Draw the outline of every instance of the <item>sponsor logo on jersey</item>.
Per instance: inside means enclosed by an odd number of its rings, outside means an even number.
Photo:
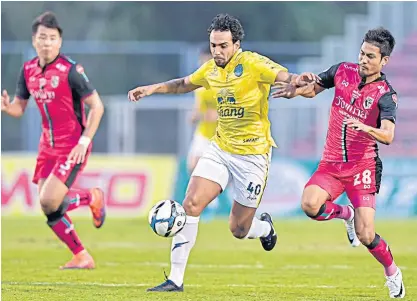
[[[89,82],[89,80],[87,76],[83,67],[79,64],[77,64],[76,67],[76,71],[83,76],[84,80],[87,82]]]
[[[46,86],[47,80],[44,78],[40,78],[39,81],[39,88],[42,89]]]
[[[235,104],[236,102],[236,100],[233,93],[228,89],[223,88],[217,93],[216,98],[219,104],[229,103],[230,104]]]
[[[216,65],[215,67],[214,65],[213,70],[212,69],[208,75],[211,76],[218,76],[218,69]]]
[[[344,64],[344,67],[349,70],[356,72],[360,71],[359,70],[357,66],[355,67],[349,66],[348,64]]]
[[[52,102],[53,99],[55,99],[55,92],[53,91],[35,90],[30,90],[30,94],[34,97],[37,102],[42,103],[48,103]]]
[[[83,74],[84,72],[84,68],[79,64],[76,65],[76,70],[79,74]]]
[[[367,112],[358,108],[353,105],[346,102],[341,96],[337,96],[334,101],[334,104],[339,107],[345,110],[350,114],[357,117],[364,119],[367,118]]]
[[[382,94],[384,94],[388,91],[386,91],[384,86],[380,85],[376,87],[379,89],[379,93]]]
[[[216,98],[218,102],[219,106],[220,104],[222,106],[218,108],[218,113],[219,117],[229,117],[242,118],[244,115],[244,109],[245,108],[236,106],[236,99],[234,95],[229,89],[225,88],[223,88],[217,93]]]
[[[64,65],[60,63],[58,63],[57,65],[56,63],[56,68],[61,71],[64,72],[67,70],[67,66]]]
[[[26,70],[37,67],[37,64],[35,63],[31,64],[29,64],[25,66],[25,70]]]
[[[360,95],[359,91],[355,90],[352,92],[352,96],[350,104],[351,103],[352,105],[359,97],[360,99],[361,93]]]
[[[218,109],[218,113],[219,117],[230,117],[243,118],[244,116],[244,108],[242,107],[237,107],[233,108],[220,108]]]

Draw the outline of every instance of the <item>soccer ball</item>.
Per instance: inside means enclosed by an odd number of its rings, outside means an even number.
[[[186,214],[184,209],[182,205],[175,201],[171,200],[163,200],[154,205],[150,211],[148,216],[148,220],[151,227],[154,232],[158,235],[164,237],[172,237],[183,229],[186,221]]]

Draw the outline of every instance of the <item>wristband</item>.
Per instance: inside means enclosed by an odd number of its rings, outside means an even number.
[[[86,147],[87,148],[91,142],[91,138],[90,138],[86,136],[81,136],[78,142],[78,144],[80,144]]]

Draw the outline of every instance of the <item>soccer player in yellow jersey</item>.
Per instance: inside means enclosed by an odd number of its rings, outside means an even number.
[[[188,169],[191,174],[200,158],[209,147],[211,138],[215,135],[217,124],[217,101],[212,90],[201,87],[195,91],[195,105],[192,116],[191,121],[192,122],[197,124],[196,128],[187,159],[187,163]],[[200,55],[200,64],[203,64],[211,59],[211,53],[209,49],[203,49]]]
[[[268,119],[268,98],[271,86],[275,81],[293,82],[300,86],[307,84],[311,75],[298,76],[288,73],[287,69],[259,54],[241,50],[240,43],[244,36],[244,30],[238,19],[226,14],[221,14],[214,18],[208,30],[211,50],[213,58],[189,76],[153,85],[138,87],[128,92],[128,96],[131,101],[137,101],[146,96],[156,93],[187,93],[202,87],[212,90],[217,100],[218,126],[209,148],[200,159],[192,174],[183,204],[187,215],[187,221],[182,231],[173,238],[171,252],[171,268],[170,275],[164,283],[148,290],[152,291],[183,291],[183,281],[186,265],[190,252],[196,241],[199,217],[204,208],[222,192],[229,183],[233,184],[234,200],[229,220],[229,227],[235,237],[241,239],[247,238],[251,239],[260,238],[263,248],[268,251],[273,249],[278,239],[270,215],[264,212],[259,219],[254,216],[265,188],[271,157],[271,148],[276,145],[270,134],[270,123]]]

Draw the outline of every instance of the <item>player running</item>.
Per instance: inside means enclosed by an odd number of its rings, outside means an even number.
[[[390,298],[404,298],[405,292],[401,270],[396,266],[388,244],[375,232],[374,225],[376,202],[376,195],[379,191],[382,173],[382,163],[379,159],[377,141],[387,145],[393,142],[396,118],[397,95],[381,71],[388,61],[395,44],[394,38],[389,31],[383,28],[368,30],[363,40],[359,55],[359,64],[344,62],[335,65],[319,75],[322,81],[318,84],[312,84],[296,89],[291,85],[286,85],[272,94],[273,97],[284,97],[291,98],[297,95],[311,98],[326,89],[335,88],[335,93],[330,113],[329,126],[323,155],[318,167],[305,187],[302,198],[302,208],[308,217],[320,221],[326,221],[335,218],[344,219],[349,240],[353,247],[362,243],[369,251],[384,267]],[[353,206],[344,206],[332,203],[345,191]]]
[[[54,14],[50,12],[46,12],[37,18],[32,25],[32,42],[38,56],[24,63],[18,79],[15,97],[11,104],[7,91],[3,91],[1,98],[1,110],[12,116],[17,118],[22,116],[27,106],[30,95],[34,98],[42,116],[42,133],[39,145],[39,152],[33,182],[38,185],[38,189],[41,207],[47,218],[47,223],[58,237],[66,244],[74,256],[62,269],[89,269],[95,267],[94,260],[83,246],[67,213],[81,206],[88,205],[91,210],[95,227],[100,228],[105,220],[105,211],[103,191],[99,188],[85,189],[75,189],[71,188],[77,177],[84,168],[91,151],[92,146],[91,141],[98,128],[104,109],[99,96],[89,81],[82,66],[60,54],[60,50],[62,42],[62,30]],[[90,112],[86,121],[84,103],[90,107]]]
[[[221,14],[214,18],[208,31],[213,59],[209,60],[190,76],[162,83],[139,87],[128,92],[130,101],[137,101],[144,97],[157,93],[187,93],[202,87],[213,90],[217,101],[218,123],[215,135],[208,149],[199,160],[190,180],[183,206],[187,214],[187,221],[183,230],[173,238],[171,252],[171,270],[168,279],[160,285],[150,289],[150,291],[183,291],[183,281],[186,265],[190,252],[196,241],[199,217],[204,208],[222,192],[230,181],[234,188],[234,198],[229,221],[230,230],[236,238],[243,239],[247,238],[252,239],[260,238],[263,248],[268,251],[273,249],[278,239],[270,215],[264,212],[259,219],[254,216],[263,194],[267,180],[271,156],[271,148],[275,143],[271,136],[268,114],[268,98],[271,86],[275,81],[296,82],[300,85],[306,84],[302,78],[288,73],[287,69],[265,57],[249,51],[242,51],[240,44],[244,36],[244,31],[238,19],[226,14]]]

